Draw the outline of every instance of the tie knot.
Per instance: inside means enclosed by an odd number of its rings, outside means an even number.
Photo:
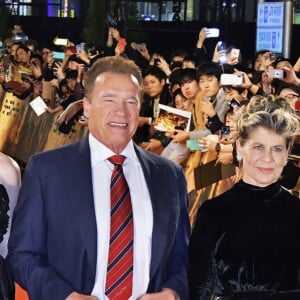
[[[125,156],[119,155],[114,155],[110,157],[109,156],[108,160],[115,165],[123,166],[122,165],[125,159]]]

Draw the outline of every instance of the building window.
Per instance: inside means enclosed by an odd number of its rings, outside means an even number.
[[[5,0],[4,3],[9,9],[12,15],[27,16],[42,16],[46,15],[48,17],[53,17],[74,18],[80,16],[80,5],[78,0],[50,0],[40,3],[40,1],[28,0],[21,0],[23,1],[15,0]]]

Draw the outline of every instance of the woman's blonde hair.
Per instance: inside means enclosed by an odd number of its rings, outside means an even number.
[[[253,96],[247,106],[240,110],[240,112],[236,122],[236,138],[239,139],[241,145],[244,145],[250,134],[255,128],[260,127],[268,129],[285,138],[287,149],[290,149],[294,141],[295,136],[299,134],[300,130],[300,119],[293,108],[290,105],[283,97],[272,95],[265,96]]]

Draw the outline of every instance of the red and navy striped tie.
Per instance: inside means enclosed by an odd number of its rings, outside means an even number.
[[[128,186],[123,172],[122,165],[125,159],[125,156],[115,155],[109,158],[109,161],[114,164],[111,180],[111,212],[110,235],[110,240],[106,282],[105,293],[110,300],[128,300],[132,293],[133,256],[133,236],[134,232],[133,223],[133,218],[130,194]]]

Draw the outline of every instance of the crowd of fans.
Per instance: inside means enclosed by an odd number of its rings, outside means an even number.
[[[139,127],[134,138],[135,142],[143,148],[166,157],[185,167],[193,150],[187,147],[187,141],[194,140],[202,151],[216,151],[218,155],[217,162],[222,164],[237,163],[235,152],[234,123],[239,113],[253,95],[262,95],[275,94],[284,97],[295,110],[299,110],[300,78],[300,58],[294,63],[267,50],[258,52],[253,61],[253,69],[243,64],[242,53],[233,45],[227,47],[225,52],[217,42],[213,53],[208,53],[205,42],[208,37],[205,27],[201,29],[192,54],[182,49],[174,49],[169,58],[157,53],[150,53],[146,43],[131,42],[122,37],[118,28],[108,27],[106,46],[101,50],[86,44],[74,45],[70,40],[55,38],[48,46],[40,47],[37,41],[30,39],[23,31],[21,26],[16,25],[12,32],[12,37],[4,40],[4,49],[0,61],[0,97],[1,103],[8,92],[21,99],[34,99],[40,95],[47,105],[47,113],[56,113],[64,111],[71,103],[84,98],[84,75],[96,60],[104,56],[120,55],[132,60],[141,68],[144,80],[144,97],[141,109]],[[156,128],[155,121],[160,115],[160,104],[191,112],[191,121],[189,129],[178,127],[171,131],[163,131]],[[282,181],[290,189],[295,188],[299,175],[299,162],[292,160],[287,163]],[[63,133],[68,133],[76,120],[84,126],[88,121],[80,109],[69,121],[67,125],[60,128]],[[299,156],[299,145],[296,141],[291,153]],[[222,81],[222,74],[236,74],[227,81]],[[239,78],[243,79],[238,83],[234,81]]]

